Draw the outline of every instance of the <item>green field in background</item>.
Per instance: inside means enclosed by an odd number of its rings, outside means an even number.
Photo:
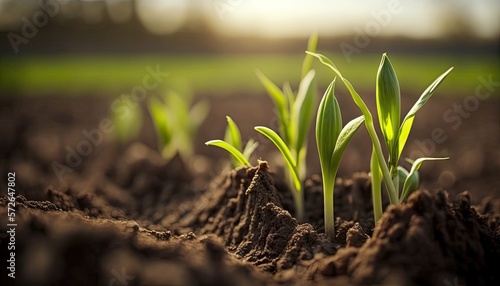
[[[254,70],[259,69],[271,79],[279,85],[288,80],[296,90],[298,84],[303,55],[195,55],[135,56],[126,55],[46,56],[33,56],[2,58],[0,68],[1,75],[0,90],[3,95],[16,94],[35,96],[40,94],[73,95],[113,95],[130,91],[133,86],[142,84],[143,77],[147,74],[146,66],[155,69],[158,64],[160,70],[170,74],[161,87],[182,90],[189,89],[196,94],[225,95],[244,92],[246,94],[263,93],[264,91],[256,77]],[[491,56],[479,56],[469,57],[462,55],[451,56],[435,55],[389,55],[400,80],[401,90],[420,94],[434,79],[452,65],[456,68],[438,90],[439,95],[466,95],[474,92],[475,87],[479,84],[478,76],[493,74],[493,78],[498,78],[498,59]],[[353,55],[350,64],[341,54],[331,55],[327,54],[358,90],[375,90],[375,78],[381,55],[375,54]],[[320,86],[326,87],[332,79],[332,72],[315,61],[314,65]]]

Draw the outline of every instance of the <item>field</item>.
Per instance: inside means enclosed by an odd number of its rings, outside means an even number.
[[[147,55],[130,57],[125,55],[43,56],[6,57],[1,60],[1,70],[2,76],[0,88],[7,96],[11,93],[19,93],[30,96],[41,94],[55,94],[63,96],[82,95],[104,95],[115,96],[119,93],[129,91],[132,86],[140,83],[146,72],[145,68],[159,66],[161,71],[170,74],[163,88],[189,89],[196,94],[202,93],[228,95],[238,92],[257,93],[264,91],[253,71],[258,68],[277,83],[288,81],[294,86],[298,85],[303,55],[270,54],[238,55],[226,55],[180,54],[178,55]],[[451,66],[456,66],[453,75],[456,81],[445,82],[440,89],[439,95],[450,96],[462,96],[465,90],[473,91],[479,75],[498,74],[498,59],[494,60],[488,55],[483,56],[479,55],[464,57],[460,55],[396,55],[391,55],[403,90],[418,92],[427,86],[438,75]],[[359,89],[370,90],[374,89],[375,75],[381,55],[364,53],[358,56],[353,55],[350,63],[340,54],[330,55]],[[332,74],[318,64],[318,81],[320,86],[326,87],[332,79]]]
[[[451,158],[446,161],[432,162],[421,167],[421,188],[400,205],[390,205],[384,191],[384,214],[378,222],[374,222],[369,164],[372,144],[364,127],[355,135],[342,160],[335,192],[335,238],[325,237],[322,182],[313,130],[308,135],[307,175],[304,181],[305,218],[298,221],[290,191],[283,174],[284,164],[274,146],[253,130],[253,126],[262,125],[277,129],[276,110],[254,73],[257,67],[279,85],[288,80],[296,91],[298,86],[303,55],[272,54],[234,55],[129,55],[42,56],[6,57],[1,60],[0,98],[1,152],[0,172],[11,184],[8,194],[0,198],[1,258],[13,256],[4,242],[15,242],[14,264],[17,285],[369,285],[498,285],[500,278],[496,265],[500,259],[500,104],[498,58],[493,56],[433,55],[390,55],[401,83],[403,116],[432,81],[452,65],[455,69],[417,116],[403,157],[430,156]],[[211,106],[206,119],[195,133],[192,142],[194,153],[189,156],[162,157],[158,149],[158,139],[148,108],[149,99],[164,94],[169,90],[192,96],[196,102],[204,100]],[[208,140],[224,137],[227,114],[239,124],[244,141],[254,137],[260,144],[251,160],[253,167],[231,169],[227,152],[203,144]],[[348,63],[340,54],[331,57],[360,92],[375,115],[375,79],[381,55],[361,54]],[[129,110],[140,111],[140,119],[124,127],[127,132],[138,122],[138,134],[124,141],[117,141],[116,102],[138,87],[150,90],[146,96],[134,98]],[[336,92],[345,122],[361,114],[344,87],[338,82]],[[315,62],[320,97],[333,78],[329,70]],[[159,86],[149,89],[152,69],[169,75],[158,78]],[[6,275],[2,275],[1,285],[13,285]]]

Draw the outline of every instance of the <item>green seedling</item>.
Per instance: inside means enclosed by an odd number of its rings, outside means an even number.
[[[410,133],[416,113],[429,99],[436,89],[453,68],[448,69],[433,82],[423,93],[400,124],[400,97],[398,80],[387,55],[383,54],[377,77],[377,111],[381,129],[389,155],[387,160],[384,159],[382,148],[374,126],[374,122],[372,114],[360,96],[349,81],[344,77],[330,59],[323,55],[312,52],[305,52],[317,58],[340,78],[347,88],[356,104],[363,113],[365,120],[365,125],[372,141],[373,150],[371,158],[372,190],[374,209],[374,215],[376,222],[382,215],[381,184],[382,178],[387,190],[390,202],[394,204],[402,202],[418,187],[418,170],[424,161],[433,160],[443,160],[449,158],[420,158],[414,161],[410,172],[405,172],[404,168],[398,166],[399,159]],[[400,180],[404,182],[401,187],[399,183]]]
[[[193,153],[193,146],[194,138],[199,127],[205,119],[208,113],[209,107],[205,101],[200,101],[191,106],[192,102],[192,97],[188,95],[182,96],[175,92],[171,91],[164,95],[161,99],[152,97],[149,102],[149,109],[158,139],[159,150],[163,157],[169,159],[178,153],[181,157],[186,158],[190,157]]]
[[[255,127],[256,130],[271,140],[284,157],[286,163],[285,174],[294,199],[296,211],[296,216],[299,221],[303,220],[304,213],[303,206],[303,201],[302,182],[305,178],[306,174],[306,166],[305,161],[306,155],[308,134],[314,117],[314,107],[316,102],[317,96],[315,76],[315,71],[311,69],[313,57],[306,54],[302,68],[302,76],[296,96],[290,86],[285,83],[282,90],[277,86],[261,72],[257,70],[257,75],[273,101],[277,112],[279,124],[279,135],[271,129],[261,126]],[[308,44],[308,50],[315,50],[317,45],[317,34],[313,34],[310,38]]]
[[[112,120],[115,127],[114,134],[114,138],[118,143],[123,144],[129,141],[134,137],[138,135],[142,126],[143,120],[143,114],[140,104],[134,103],[129,99],[125,99],[127,100],[118,101],[113,105]]]
[[[317,113],[316,130],[316,140],[320,161],[322,174],[324,201],[324,214],[325,232],[328,238],[333,240],[335,236],[334,217],[334,188],[336,175],[339,167],[340,161],[345,149],[350,141],[355,132],[359,129],[364,120],[363,115],[352,120],[342,129],[342,118],[338,102],[334,95],[335,79],[327,89],[322,99]]]
[[[212,140],[205,143],[208,146],[216,146],[221,148],[229,152],[232,156],[231,164],[234,169],[241,166],[251,167],[249,160],[251,156],[258,146],[258,143],[251,138],[242,150],[242,145],[241,134],[238,127],[234,121],[228,116],[226,116],[227,121],[228,125],[226,129],[225,136],[224,140]]]

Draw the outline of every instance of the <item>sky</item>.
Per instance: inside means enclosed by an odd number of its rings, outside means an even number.
[[[496,39],[500,36],[500,0],[351,0],[347,1],[325,0],[136,0],[136,12],[144,26],[154,34],[168,34],[173,33],[185,25],[186,21],[196,16],[205,18],[215,31],[228,36],[256,36],[285,38],[294,37],[307,37],[313,31],[319,31],[320,35],[338,36],[364,33],[372,36],[402,36],[419,39],[440,37],[446,34],[462,35],[466,31],[483,38]],[[75,6],[79,9],[79,15],[91,24],[99,23],[103,18],[108,17],[118,23],[126,22],[132,15],[133,5],[131,0],[46,0],[50,2],[57,1],[61,8],[60,13],[74,13]],[[29,3],[36,8],[38,0],[14,0],[19,7],[19,14],[7,9],[2,5],[13,0],[0,0],[0,26],[13,26],[21,24],[22,12],[28,18],[36,12],[21,8],[24,4]],[[72,8],[68,3],[77,4]]]
[[[287,37],[302,36],[310,34],[311,30],[318,30],[322,34],[335,36],[355,33],[359,31],[387,36],[392,35],[405,36],[415,38],[432,38],[439,37],[444,31],[461,32],[454,29],[460,29],[458,21],[469,26],[476,35],[487,38],[497,38],[500,34],[500,0],[481,0],[477,1],[457,0],[428,1],[424,0],[362,0],[340,1],[316,0],[301,1],[279,0],[268,1],[264,0],[213,0],[212,9],[217,11],[212,16],[213,24],[222,32],[229,35],[245,33],[262,35],[274,37]]]
[[[497,38],[500,34],[500,0],[439,0],[359,0],[343,1],[321,0],[296,1],[292,0],[167,0],[163,1],[139,0],[139,6],[148,11],[143,14],[150,27],[159,33],[172,31],[172,27],[178,26],[193,10],[201,10],[216,30],[225,35],[246,35],[270,37],[302,37],[307,36],[316,29],[323,35],[339,36],[363,32],[370,33],[374,36],[404,36],[412,38],[437,38],[445,33],[460,34],[467,30],[482,38]]]

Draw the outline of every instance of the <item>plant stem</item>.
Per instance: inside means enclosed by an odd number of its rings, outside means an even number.
[[[375,154],[379,163],[380,168],[381,168],[385,184],[388,191],[390,203],[394,204],[398,202],[397,193],[394,185],[387,165],[384,158],[380,142],[377,136],[372,120],[368,120],[367,121],[365,117],[365,123],[368,132],[371,138],[373,145],[373,149],[375,150]]]
[[[302,188],[298,190],[295,187],[293,176],[289,171],[285,171],[285,176],[288,182],[288,185],[292,193],[295,209],[295,215],[296,219],[300,222],[303,222],[304,218],[304,205],[303,203],[304,201]]]
[[[301,191],[297,192],[295,192],[295,209],[297,220],[301,223],[303,222],[304,218],[304,206],[303,201],[304,203],[303,192]]]
[[[324,213],[325,233],[328,239],[333,241],[335,237],[335,233],[334,202],[334,181],[332,185],[332,183],[324,177],[323,181],[324,203]],[[332,177],[335,178],[335,176]]]
[[[371,168],[372,186],[372,198],[374,217],[374,223],[376,224],[382,216],[382,199],[381,186],[380,169],[378,161],[377,162],[375,151],[373,146],[370,164]]]
[[[391,166],[390,169],[390,173],[392,178],[393,184],[395,188],[396,192],[396,197],[398,198],[398,202],[399,202],[400,194],[400,188],[399,175],[397,170],[397,166]]]

